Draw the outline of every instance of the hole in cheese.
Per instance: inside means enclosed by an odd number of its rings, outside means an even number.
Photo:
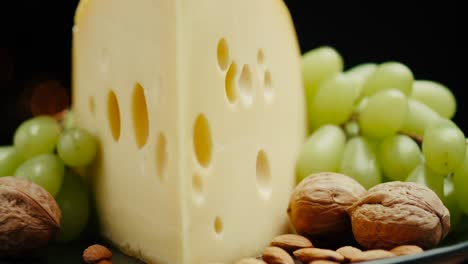
[[[226,75],[225,82],[225,88],[226,96],[228,100],[230,103],[234,103],[237,99],[237,89],[235,81],[235,79],[237,71],[237,66],[235,62],[232,62]]]
[[[264,95],[267,101],[271,101],[273,99],[274,93],[273,87],[271,74],[270,71],[266,70],[264,73],[263,82],[264,80]]]
[[[210,129],[208,122],[206,118],[202,113],[196,119],[194,126],[193,133],[193,141],[196,158],[200,165],[204,167],[208,167],[210,163],[212,156],[212,141]]]
[[[192,178],[192,186],[193,190],[197,203],[202,203],[203,197],[202,192],[203,194],[203,184],[201,176],[199,174],[195,173]]]
[[[265,61],[265,56],[263,50],[264,49],[259,49],[257,53],[257,64],[260,65],[264,65]]]
[[[220,234],[222,233],[223,229],[223,224],[221,219],[218,215],[215,219],[214,224],[214,229],[215,233],[219,235]]]
[[[167,142],[165,136],[161,132],[158,136],[156,146],[156,167],[158,175],[160,179],[160,180],[164,180],[166,173],[168,155],[167,150]]]
[[[93,117],[95,114],[95,100],[93,96],[90,96],[89,99],[89,103],[88,101],[89,106],[89,110]]]
[[[133,126],[134,127],[135,139],[138,147],[141,148],[146,144],[148,136],[148,119],[147,106],[144,91],[142,86],[137,83],[134,88],[132,99]]]
[[[118,141],[120,136],[121,125],[120,116],[120,111],[118,102],[115,93],[111,90],[108,95],[107,105],[108,115],[109,125],[111,132],[112,135],[115,141]]]
[[[229,51],[226,40],[223,38],[221,38],[218,43],[217,52],[217,56],[219,68],[222,70],[226,70],[229,64]]]
[[[270,166],[268,158],[264,150],[260,150],[257,155],[256,164],[256,176],[257,182],[259,189],[259,193],[266,198],[268,198],[271,192],[271,188],[270,185],[271,179]]]
[[[241,72],[239,80],[239,84],[240,90],[243,100],[246,105],[250,105],[253,101],[253,86],[252,73],[250,68],[249,65],[244,65]]]

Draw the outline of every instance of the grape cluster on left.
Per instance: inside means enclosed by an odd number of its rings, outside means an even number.
[[[61,210],[62,216],[60,230],[54,239],[58,242],[67,242],[78,239],[88,224],[90,213],[90,194],[84,179],[75,171],[88,165],[94,160],[97,150],[97,142],[93,136],[85,130],[74,126],[72,110],[65,110],[63,117],[58,118],[46,115],[35,116],[25,121],[18,126],[14,134],[12,146],[0,146],[0,177],[12,176],[28,180],[41,186],[54,197]]]

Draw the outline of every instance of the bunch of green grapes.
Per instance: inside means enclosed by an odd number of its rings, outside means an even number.
[[[465,135],[452,119],[456,111],[456,101],[452,92],[441,83],[430,80],[416,80],[410,68],[402,63],[394,61],[379,63],[364,63],[345,70],[342,56],[331,46],[323,46],[305,53],[302,58],[303,79],[307,104],[309,135],[300,152],[297,164],[297,182],[314,173],[328,171],[342,173],[353,177],[365,187],[369,188],[384,181],[410,181],[426,185],[439,195],[451,213],[452,227],[456,227],[463,214],[468,214],[468,192],[463,190],[468,184],[468,159]]]
[[[66,242],[78,239],[87,225],[90,212],[90,198],[86,183],[82,177],[73,171],[77,168],[82,168],[90,164],[95,157],[97,149],[97,143],[93,136],[85,130],[73,126],[73,113],[69,110],[61,122],[50,116],[36,116],[25,121],[16,129],[13,139],[13,146],[0,146],[0,177],[7,176],[13,176],[29,180],[41,186],[53,196],[61,209],[62,217],[60,230],[55,239],[59,242]]]

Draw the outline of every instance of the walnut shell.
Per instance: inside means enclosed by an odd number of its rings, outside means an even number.
[[[43,247],[47,244],[60,227],[61,212],[59,207],[53,197],[43,188],[36,184],[26,180],[14,177],[0,177],[0,256],[14,256],[22,254],[30,250]]]
[[[287,212],[289,217],[290,222],[293,227],[295,232],[309,238],[313,241],[315,246],[328,248],[341,246],[345,244],[349,244],[353,242],[350,220],[347,210],[351,205],[359,200],[366,192],[365,188],[352,178],[343,174],[328,172],[323,172],[310,175],[299,183],[294,190],[291,196]]]
[[[426,249],[435,247],[447,234],[450,228],[450,215],[448,210],[436,194],[429,188],[416,183],[395,181],[379,184],[369,189],[366,195],[349,209],[351,220],[353,233],[358,243],[362,246],[368,249],[391,249],[397,246],[407,244],[417,245]]]

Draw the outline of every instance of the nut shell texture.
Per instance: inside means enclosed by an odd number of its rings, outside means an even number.
[[[43,188],[36,184],[26,180],[13,177],[0,177],[0,256],[11,256],[21,254],[30,250],[45,246],[59,229],[60,226],[61,212],[59,207],[52,196]]]
[[[325,237],[331,234],[337,235],[333,238],[339,238],[340,233],[350,233],[351,228],[350,221],[347,209],[365,195],[366,191],[357,181],[350,177],[342,174],[329,172],[312,174],[300,182],[296,187],[291,196],[288,209],[289,220],[297,234],[306,236],[312,239],[315,237]]]
[[[450,217],[449,212],[437,195],[430,189],[422,185],[415,183],[394,181],[380,184],[371,188],[363,198],[349,209],[354,237],[361,246],[368,249],[391,249],[399,245],[410,244],[419,246],[426,249],[435,247],[448,234],[450,227]]]

